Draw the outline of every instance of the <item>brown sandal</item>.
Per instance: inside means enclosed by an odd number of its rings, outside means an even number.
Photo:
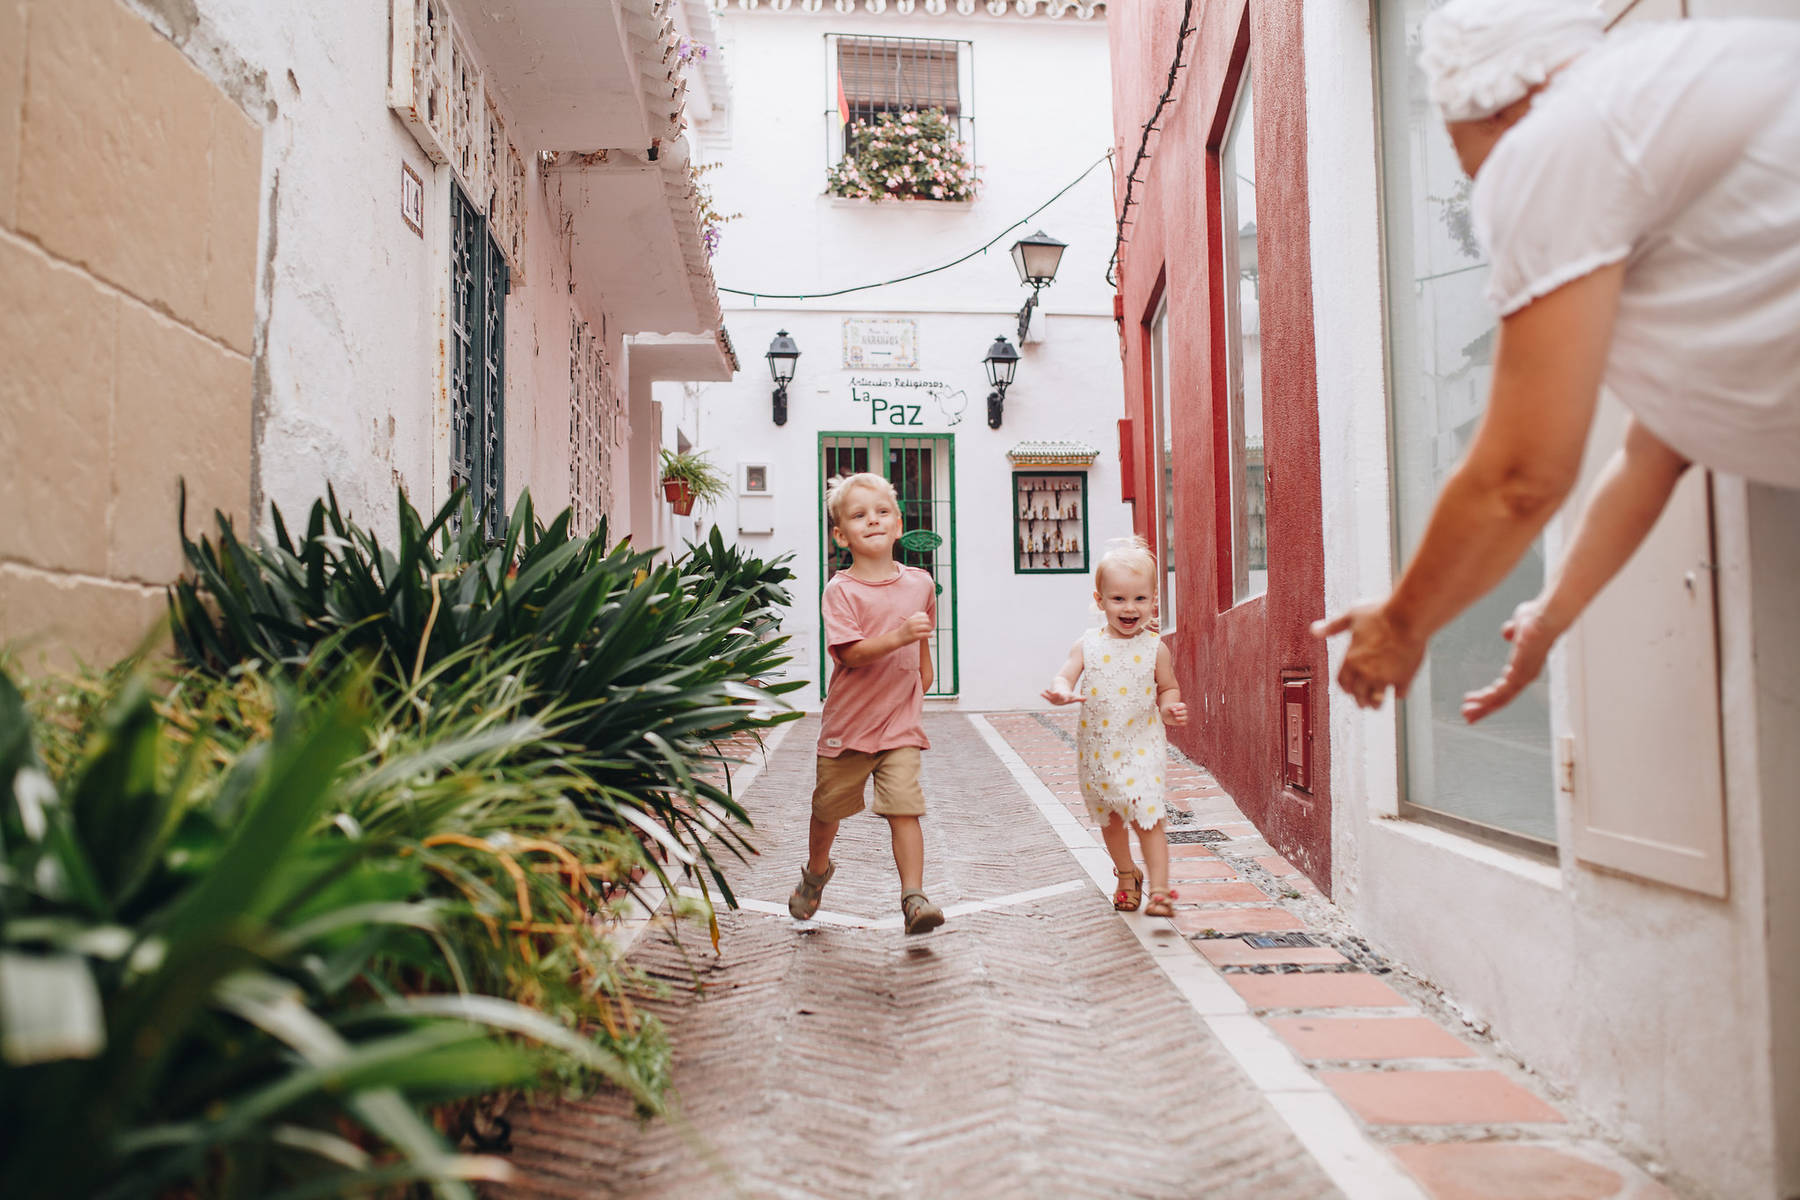
[[[797,920],[809,920],[815,915],[821,902],[823,889],[835,873],[835,863],[828,859],[827,869],[820,875],[812,875],[803,864],[801,874],[801,882],[789,896],[789,914]]]
[[[1150,899],[1143,909],[1145,916],[1169,918],[1174,916],[1174,910],[1171,902],[1178,897],[1178,892],[1172,888],[1166,891],[1152,891]]]
[[[1116,911],[1126,912],[1137,911],[1142,900],[1142,888],[1144,877],[1142,872],[1133,867],[1124,870],[1114,869],[1120,885],[1113,898],[1113,905]]]

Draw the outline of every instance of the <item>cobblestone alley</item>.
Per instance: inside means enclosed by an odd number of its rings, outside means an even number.
[[[1110,864],[1079,808],[1070,717],[1062,714],[930,715],[924,782],[928,798],[926,887],[950,917],[943,930],[910,940],[902,933],[884,823],[867,815],[845,823],[835,854],[839,867],[815,922],[795,923],[784,907],[803,855],[817,718],[790,725],[744,777],[761,856],[735,874],[741,910],[721,915],[720,955],[690,934],[681,950],[653,933],[635,943],[635,960],[670,988],[653,1006],[673,1038],[680,1119],[644,1125],[612,1096],[512,1113],[516,1195],[782,1198],[1207,1197],[1507,1200],[1671,1196],[1465,1030],[1427,989],[1371,955],[1303,878],[1266,846],[1207,774],[1174,756],[1172,878],[1182,895],[1172,921],[1112,912]]]

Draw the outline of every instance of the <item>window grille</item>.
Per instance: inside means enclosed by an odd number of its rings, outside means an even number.
[[[826,35],[831,71],[831,94],[826,116],[830,133],[829,156],[834,163],[855,146],[856,138],[882,114],[939,109],[949,118],[973,159],[974,141],[972,43],[960,40]]]
[[[576,531],[586,535],[610,517],[613,440],[617,422],[617,402],[604,358],[602,342],[589,324],[572,315],[570,341],[570,458],[571,500]]]
[[[483,218],[459,186],[452,186],[451,219],[451,475],[452,487],[466,487],[489,536],[499,537],[504,532],[504,301],[509,285],[508,267]]]
[[[392,0],[389,105],[401,117],[432,161],[449,164],[473,211],[485,215],[514,278],[521,278],[527,187],[526,161],[508,138],[505,120],[461,29],[451,18],[445,0]]]

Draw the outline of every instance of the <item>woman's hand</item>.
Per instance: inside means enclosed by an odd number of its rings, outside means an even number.
[[[1474,723],[1509,703],[1539,675],[1553,643],[1567,627],[1548,615],[1544,597],[1538,597],[1519,603],[1510,619],[1503,624],[1500,635],[1512,644],[1512,650],[1502,674],[1487,688],[1465,694],[1460,712],[1466,721]]]
[[[1402,699],[1421,662],[1426,648],[1423,640],[1392,619],[1383,603],[1365,603],[1348,609],[1328,621],[1315,622],[1310,629],[1315,637],[1324,639],[1348,630],[1352,638],[1337,676],[1338,683],[1362,708],[1380,708],[1390,686]]]

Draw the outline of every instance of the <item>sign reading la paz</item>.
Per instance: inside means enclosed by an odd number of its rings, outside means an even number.
[[[923,427],[941,425],[954,426],[960,424],[968,405],[966,393],[942,380],[889,376],[885,377],[853,376],[850,382],[851,399],[854,405],[866,406],[870,426]]]

